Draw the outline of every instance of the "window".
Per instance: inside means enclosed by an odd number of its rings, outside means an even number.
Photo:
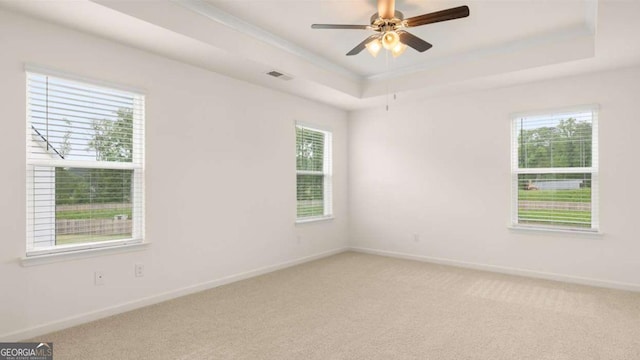
[[[296,125],[296,159],[297,181],[297,220],[309,220],[332,217],[332,194],[331,137],[330,132],[299,125]]]
[[[27,256],[65,251],[142,242],[144,229],[143,186],[144,147],[143,143],[144,95],[67,79],[41,73],[27,72]]]
[[[597,107],[584,107],[574,110],[514,117],[512,129],[512,196],[513,202],[512,221],[514,225],[543,228],[598,231],[598,164]]]

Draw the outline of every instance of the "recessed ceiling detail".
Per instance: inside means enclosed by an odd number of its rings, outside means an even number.
[[[411,29],[414,35],[436,45],[424,54],[412,52],[397,58],[382,56],[376,58],[343,56],[369,35],[366,28],[358,30],[316,30],[309,28],[310,24],[330,22],[337,24],[362,24],[378,11],[375,1],[285,1],[269,0],[247,1],[207,0],[214,7],[261,28],[274,36],[295,44],[346,69],[363,78],[373,78],[388,73],[404,72],[410,69],[415,69],[425,62],[432,62],[443,59],[462,59],[472,53],[498,49],[522,40],[532,44],[531,39],[565,31],[570,28],[581,28],[588,32],[590,24],[595,22],[588,10],[598,4],[588,0],[562,1],[467,1],[463,0],[445,1],[397,1],[396,8],[401,10],[406,19],[424,14],[467,5],[472,16],[459,21],[446,21]],[[282,14],[286,14],[286,21],[282,21]]]
[[[402,10],[402,20],[447,9],[468,6],[471,16],[461,20],[440,22],[412,28],[410,33],[434,45],[427,52],[407,51],[396,59],[386,50],[376,57],[344,55],[372,34],[368,28],[343,30],[314,30],[309,25],[326,22],[341,24],[360,24],[381,11],[374,0],[335,1],[319,0],[293,1],[269,0],[161,0],[147,1],[77,0],[42,2],[14,1],[0,2],[2,7],[117,41],[236,78],[348,109],[378,104],[387,91],[398,93],[400,99],[419,94],[435,94],[524,79],[539,78],[606,68],[615,64],[627,66],[640,63],[640,49],[635,45],[640,26],[631,15],[640,12],[639,2],[599,2],[595,0],[551,1],[525,0],[521,1],[441,0],[427,1],[397,0],[397,8]],[[286,76],[295,77],[295,81],[275,81],[265,74],[275,69],[286,69]]]

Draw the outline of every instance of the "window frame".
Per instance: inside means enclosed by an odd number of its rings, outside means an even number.
[[[103,253],[111,253],[110,249],[117,251],[128,251],[147,244],[145,240],[145,148],[146,96],[145,91],[138,89],[82,76],[75,75],[25,63],[25,92],[26,112],[25,117],[27,142],[25,146],[26,150],[26,228],[25,256],[22,263],[35,261],[39,258],[78,256],[86,256],[90,252]],[[81,86],[104,88],[122,93],[127,93],[132,96],[140,115],[135,117],[132,136],[133,161],[128,162],[51,159],[40,159],[32,155],[30,142],[33,132],[29,109],[30,93],[29,81],[31,75],[44,76],[58,79]],[[29,204],[34,202],[34,184],[33,177],[34,169],[39,166],[50,167],[54,169],[57,167],[95,169],[132,170],[132,176],[131,184],[140,188],[132,191],[131,200],[132,207],[135,211],[132,217],[132,237],[112,240],[88,242],[40,247],[35,247],[33,230],[36,223],[29,213],[30,209]]]
[[[510,115],[511,135],[511,172],[511,199],[510,228],[521,230],[536,230],[549,232],[572,233],[601,234],[600,224],[599,203],[600,199],[599,188],[599,118],[600,106],[596,104],[583,105],[527,112],[514,113]],[[540,116],[554,116],[581,112],[591,112],[592,129],[591,162],[591,167],[564,167],[542,168],[519,168],[518,129],[518,123],[522,118]],[[518,176],[522,174],[555,174],[579,173],[591,173],[591,228],[572,227],[549,224],[550,225],[536,224],[519,224],[519,191]]]
[[[333,163],[332,159],[333,149],[333,136],[332,131],[328,128],[312,124],[296,121],[294,129],[300,128],[322,133],[324,135],[323,162],[323,168],[322,172],[318,171],[298,170],[296,161],[295,169],[296,175],[296,218],[295,223],[299,224],[333,219]],[[297,175],[311,175],[322,176],[323,180],[323,215],[306,216],[300,217],[297,211],[298,207],[297,190],[298,186]],[[296,146],[298,141],[297,136],[297,131],[294,131]]]

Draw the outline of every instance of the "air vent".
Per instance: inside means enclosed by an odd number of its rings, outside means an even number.
[[[293,79],[293,77],[282,73],[274,70],[269,72],[266,74],[276,78],[287,81]]]

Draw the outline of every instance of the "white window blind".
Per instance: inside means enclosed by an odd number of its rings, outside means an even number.
[[[304,126],[297,124],[296,129],[296,159],[297,181],[297,219],[308,219],[328,217],[332,215],[332,143],[331,132]]]
[[[33,255],[138,242],[142,242],[144,230],[144,194],[143,190],[144,150],[144,95],[62,78],[41,73],[27,72],[27,255]]]
[[[523,116],[513,117],[512,150],[512,223],[519,226],[561,229],[597,231],[599,227],[598,212],[598,135],[597,106],[590,106],[570,110]]]

